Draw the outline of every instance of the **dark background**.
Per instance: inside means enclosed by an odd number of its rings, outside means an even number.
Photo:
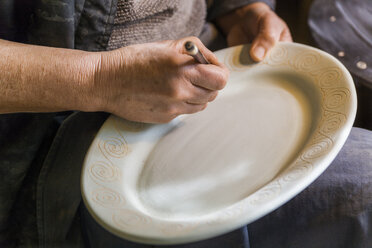
[[[312,0],[277,0],[276,13],[277,11],[278,15],[286,21],[292,33],[292,36],[295,42],[311,45],[315,46],[314,42],[312,39],[307,23],[308,14],[309,10]]]

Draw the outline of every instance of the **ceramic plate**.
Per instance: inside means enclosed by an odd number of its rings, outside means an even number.
[[[249,46],[239,46],[215,52],[218,58],[228,66],[231,72],[227,86],[205,111],[192,115],[181,116],[168,124],[152,125],[131,122],[112,116],[104,123],[87,153],[82,172],[82,193],[86,206],[97,222],[114,234],[132,241],[155,244],[176,244],[201,240],[222,234],[247,224],[274,210],[292,198],[317,178],[333,160],[343,145],[351,129],[356,111],[356,94],[351,76],[341,63],[326,53],[307,46],[290,43],[279,43],[262,63],[252,63],[248,55]]]

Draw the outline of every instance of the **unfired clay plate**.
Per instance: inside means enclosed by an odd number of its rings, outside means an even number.
[[[279,43],[262,63],[252,63],[248,54],[249,46],[239,46],[215,52],[219,59],[227,65],[231,72],[227,87],[219,93],[219,97],[200,113],[180,117],[168,124],[154,125],[130,122],[111,116],[103,125],[87,153],[82,172],[82,193],[86,206],[97,222],[114,234],[132,241],[155,244],[173,244],[197,241],[222,234],[247,224],[274,210],[292,198],[317,178],[333,160],[348,136],[356,113],[356,96],[352,78],[340,62],[324,52],[307,46],[290,43]]]

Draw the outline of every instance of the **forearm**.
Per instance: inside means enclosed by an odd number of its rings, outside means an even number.
[[[0,113],[25,112],[49,112],[69,110],[82,110],[89,111],[96,106],[95,102],[90,99],[91,84],[90,83],[94,76],[95,63],[100,59],[94,59],[95,54],[82,51],[66,49],[45,47],[22,44],[0,40],[0,89],[1,93],[0,102]]]

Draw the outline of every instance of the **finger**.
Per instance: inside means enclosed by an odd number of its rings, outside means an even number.
[[[198,112],[203,110],[207,107],[207,103],[197,104],[190,103],[184,102],[180,102],[169,105],[168,104],[166,111],[165,111],[160,114],[159,113],[159,118],[165,120],[171,120],[182,114],[190,114]]]
[[[218,91],[215,91],[210,95],[210,99],[209,97],[208,102],[212,102],[213,101],[217,98],[218,94]]]
[[[194,103],[181,102],[183,101],[179,102],[176,102],[165,104],[161,110],[160,108],[158,112],[157,110],[157,114],[156,119],[161,122],[168,122],[173,119],[180,115],[185,114],[190,114],[198,112],[203,110],[207,107],[207,103],[200,103],[202,104]]]
[[[202,111],[206,108],[208,104],[207,103],[203,104],[195,104],[185,103],[184,108],[184,114],[191,114],[196,113]]]
[[[279,41],[282,30],[281,24],[278,24],[278,21],[282,21],[273,14],[268,14],[261,18],[263,18],[259,25],[259,32],[256,38],[253,40],[250,52],[252,59],[256,61],[261,61],[266,55],[269,50],[274,46],[277,41]]]
[[[218,95],[218,91],[213,91],[207,90],[203,88],[196,86],[194,86],[192,91],[190,92],[192,93],[188,98],[186,101],[186,103],[193,104],[205,104],[214,100],[217,96]]]
[[[223,89],[225,87],[229,74],[228,69],[223,65],[219,66],[204,64],[195,64],[185,67],[185,74],[186,80],[192,84],[212,91],[219,90]]]
[[[149,121],[144,121],[142,122],[149,123],[155,123],[153,124],[160,123],[158,124],[163,123],[167,123],[171,121],[179,115],[171,115],[163,114],[159,114],[157,115],[149,116]]]

